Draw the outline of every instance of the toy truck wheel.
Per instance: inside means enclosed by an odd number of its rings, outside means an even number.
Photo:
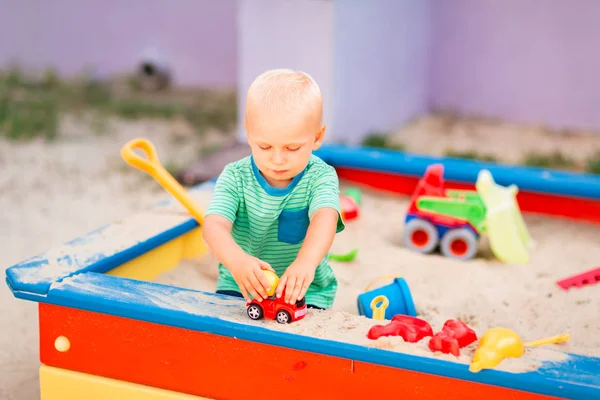
[[[289,313],[287,311],[283,310],[279,310],[276,315],[276,319],[278,323],[285,324],[291,322],[291,317]]]
[[[262,318],[263,316],[263,311],[261,307],[255,304],[251,304],[247,309],[247,313],[250,318],[254,320],[258,320]]]
[[[430,253],[435,249],[438,243],[439,239],[437,228],[431,223],[422,219],[416,218],[409,221],[406,225],[404,231],[404,245],[411,249],[423,253]]]
[[[464,228],[459,228],[457,229],[453,229],[447,232],[443,237],[440,244],[440,249],[443,255],[450,258],[465,260],[473,258],[477,251],[477,239],[475,235],[471,230]]]

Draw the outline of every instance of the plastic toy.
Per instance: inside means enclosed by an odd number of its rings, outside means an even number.
[[[278,298],[275,296],[270,296],[261,302],[254,299],[247,303],[247,315],[254,320],[259,320],[263,318],[272,319],[276,320],[279,324],[285,324],[297,321],[303,318],[307,312],[307,306],[304,298],[299,300],[294,304],[289,304],[285,302],[283,298]]]
[[[357,301],[358,311],[359,315],[363,315],[369,318],[373,317],[371,306],[372,301],[379,296],[384,296],[389,300],[389,305],[385,311],[385,319],[389,320],[398,315],[406,315],[416,317],[416,310],[409,287],[405,280],[398,276],[381,276],[373,281],[365,288],[365,292],[359,295]],[[380,279],[388,279],[394,278],[393,283],[373,290],[369,290],[372,285]]]
[[[201,225],[204,218],[204,213],[189,194],[165,168],[161,165],[155,146],[149,141],[142,138],[136,138],[126,143],[121,149],[121,155],[124,161],[130,165],[148,174],[168,192],[184,206],[197,221]],[[146,155],[146,159],[134,153],[135,150],[140,150]]]
[[[370,306],[372,310],[373,319],[380,320],[385,320],[385,311],[389,304],[389,299],[385,296],[381,295],[374,298],[371,302]]]
[[[432,329],[429,323],[422,319],[405,315],[398,315],[393,317],[391,322],[386,325],[375,325],[370,328],[368,332],[367,337],[372,340],[375,340],[383,336],[401,336],[405,342],[415,343],[426,337],[434,335]]]
[[[343,221],[350,221],[355,219],[359,217],[359,208],[361,204],[362,199],[360,190],[357,188],[349,188],[344,191],[344,194],[340,196],[340,202],[342,214]]]
[[[279,277],[273,272],[265,269],[264,272],[267,277],[270,286],[267,292],[268,298],[260,302],[254,299],[247,303],[247,315],[254,320],[259,320],[263,318],[272,319],[276,320],[279,324],[285,324],[297,321],[303,318],[307,312],[307,308],[305,298],[300,299],[294,304],[289,304],[285,302],[285,289],[281,298],[277,298],[274,294],[279,282]]]
[[[530,342],[523,343],[521,339],[514,331],[505,328],[497,327],[485,332],[480,339],[479,346],[475,352],[472,362],[469,368],[471,372],[478,372],[484,369],[495,368],[504,358],[513,357],[521,357],[524,353],[525,347],[535,347],[548,344],[557,344],[570,340],[570,334],[565,334],[551,337]]]
[[[329,255],[329,259],[334,261],[345,262],[349,262],[353,261],[356,257],[358,253],[358,249],[354,249],[348,253],[344,254],[334,254],[330,253]]]
[[[507,188],[497,185],[488,170],[481,170],[476,181],[476,191],[446,189],[443,177],[443,164],[435,164],[428,167],[423,177],[419,181],[413,193],[405,219],[404,242],[407,247],[422,253],[432,253],[439,245],[442,255],[462,260],[470,259],[475,256],[480,235],[487,234],[490,240],[491,249],[498,259],[508,263],[527,263],[529,259],[527,248],[531,242],[516,200],[517,188],[513,185]]]
[[[279,283],[279,278],[275,272],[268,270],[263,270],[263,273],[266,277],[269,284],[269,287],[266,292],[268,296],[273,296]]]
[[[560,280],[556,283],[565,291],[574,286],[580,288],[587,284],[591,285],[596,283],[600,281],[600,267]]]
[[[344,192],[345,195],[354,200],[354,202],[359,206],[363,205],[362,204],[362,195],[361,190],[355,187],[350,187],[352,188],[347,188]]]
[[[460,354],[460,348],[467,346],[477,340],[476,333],[461,321],[453,320],[447,320],[444,325],[441,331],[434,335],[430,324],[426,321],[419,318],[403,315],[398,315],[393,317],[391,322],[386,325],[375,325],[368,330],[367,337],[373,341],[383,336],[401,336],[405,342],[415,343],[426,337],[431,337],[428,344],[428,348],[434,352],[450,353],[458,357]]]
[[[359,214],[359,207],[351,197],[342,195],[340,198],[340,203],[342,214],[342,219],[345,221],[350,221],[358,218]]]
[[[437,351],[448,354],[449,353],[457,357],[460,355],[460,348],[467,346],[477,340],[477,336],[475,331],[467,326],[464,322],[450,319],[445,322],[441,331],[435,334],[430,340],[428,346],[430,350],[435,352]]]

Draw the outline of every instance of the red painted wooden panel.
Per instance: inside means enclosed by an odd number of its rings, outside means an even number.
[[[522,212],[532,212],[554,216],[564,217],[596,223],[600,223],[600,201],[596,201],[587,199],[523,191],[519,190],[517,197]],[[413,192],[419,178],[399,174],[346,168],[336,168],[339,178],[365,185],[374,188],[409,195]],[[460,189],[475,190],[474,185],[445,180],[446,187],[452,189]]]
[[[377,388],[377,394],[388,394],[387,398],[392,399],[437,400],[455,399],[460,400],[549,400],[558,398],[521,391],[504,389],[463,380],[454,379],[394,368],[361,362],[355,362],[354,369],[354,381]]]
[[[42,363],[53,366],[181,392],[221,399],[267,398],[306,399],[366,398],[384,395],[405,399],[504,399],[551,399],[547,397],[498,387],[360,362],[221,336],[98,313],[39,303],[40,329],[40,355]],[[66,336],[70,342],[70,350],[61,354],[53,345],[58,336]]]

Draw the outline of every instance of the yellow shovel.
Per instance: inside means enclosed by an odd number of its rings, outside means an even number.
[[[570,338],[570,334],[564,334],[533,341],[529,342],[523,343],[521,339],[514,331],[504,328],[497,327],[490,329],[484,333],[480,339],[478,348],[475,352],[470,368],[470,372],[478,372],[484,369],[495,368],[504,358],[515,357],[521,357],[524,353],[525,347],[536,347],[548,344],[556,344],[568,341]]]
[[[134,167],[147,173],[186,208],[191,215],[196,219],[199,224],[202,224],[204,219],[204,213],[187,191],[183,188],[163,166],[160,162],[154,145],[148,140],[141,138],[136,138],[125,144],[121,149],[121,155],[125,162]],[[145,153],[146,158],[138,155],[133,151],[137,149]]]

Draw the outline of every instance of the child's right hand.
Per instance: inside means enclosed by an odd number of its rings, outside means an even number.
[[[251,300],[249,293],[254,298],[261,301],[269,296],[266,293],[269,288],[269,283],[266,276],[262,271],[267,270],[275,271],[268,263],[247,254],[241,261],[236,263],[229,268],[232,275],[239,287],[241,293],[247,301]]]

